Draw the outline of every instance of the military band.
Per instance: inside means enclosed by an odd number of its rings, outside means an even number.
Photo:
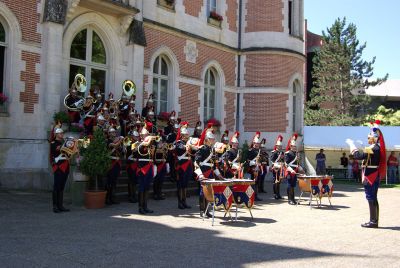
[[[92,89],[87,97],[83,97],[85,88],[85,78],[78,75],[64,102],[73,122],[81,122],[84,126],[84,133],[89,139],[95,129],[101,129],[106,135],[110,158],[112,163],[106,175],[106,204],[110,205],[118,203],[115,199],[115,191],[124,161],[128,178],[128,197],[130,202],[138,204],[138,213],[143,214],[153,213],[148,204],[148,193],[152,185],[155,200],[164,200],[163,183],[167,176],[176,183],[178,204],[178,209],[191,209],[187,201],[189,182],[194,180],[198,182],[211,179],[222,180],[232,178],[238,179],[249,178],[254,181],[253,189],[255,194],[255,201],[262,201],[258,195],[263,192],[266,175],[271,171],[273,180],[273,197],[281,200],[280,185],[283,179],[287,181],[288,204],[295,205],[295,190],[298,174],[303,172],[296,145],[297,133],[290,138],[285,153],[282,149],[283,136],[278,135],[270,158],[266,145],[266,138],[261,138],[261,131],[255,133],[248,151],[243,153],[239,148],[239,132],[234,132],[230,138],[229,131],[224,131],[219,142],[215,141],[215,127],[208,123],[203,130],[201,121],[197,121],[190,136],[189,123],[181,120],[175,111],[170,112],[165,127],[157,128],[155,114],[154,97],[151,93],[140,115],[135,109],[134,83],[127,79],[123,84],[123,94],[119,100],[115,100],[111,92],[105,101],[98,89]],[[69,171],[69,157],[64,155],[61,150],[64,142],[60,124],[56,124],[51,142],[51,161],[54,171],[53,212],[69,211],[62,206],[63,192]],[[375,172],[381,164],[379,158],[380,144],[376,142],[380,138],[376,138],[368,151],[363,153],[355,149],[354,154],[357,159],[365,159],[366,176],[368,183],[365,187],[367,196],[371,209],[371,219],[367,226],[377,226],[379,209],[376,197],[379,179]],[[199,204],[201,217],[206,213],[207,202],[199,182]]]

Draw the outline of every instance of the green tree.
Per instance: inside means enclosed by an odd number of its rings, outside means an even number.
[[[102,129],[96,129],[93,138],[90,143],[88,147],[83,151],[83,158],[80,164],[80,168],[83,174],[87,175],[90,179],[90,184],[95,186],[95,190],[99,190],[99,185],[98,180],[102,178],[106,173],[111,165],[111,161],[110,154],[107,148],[107,144]]]
[[[364,118],[364,125],[368,126],[370,122],[374,122],[376,120],[380,120],[382,125],[396,126],[400,126],[400,110],[395,110],[390,108],[386,108],[386,107],[382,105],[380,106],[379,106],[375,112],[375,113],[368,115]]]
[[[365,94],[365,89],[371,86],[378,85],[387,79],[388,75],[383,78],[379,78],[373,81],[367,80],[373,76],[373,65],[375,61],[375,57],[370,61],[366,61],[362,59],[362,55],[367,43],[360,44],[356,34],[357,28],[354,23],[346,24],[346,18],[342,19],[338,18],[331,27],[327,29],[327,33],[322,32],[322,45],[321,49],[313,60],[314,64],[312,75],[315,80],[311,92],[311,100],[306,103],[305,118],[305,125],[358,125],[362,123],[363,116],[359,116],[359,110],[365,110],[370,102],[369,96]]]

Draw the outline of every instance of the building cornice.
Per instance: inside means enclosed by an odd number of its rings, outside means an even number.
[[[198,35],[167,25],[145,18],[143,18],[143,21],[146,26],[166,31],[183,37],[192,39],[196,41],[222,49],[232,53],[241,54],[251,54],[255,53],[260,54],[260,53],[265,54],[269,54],[276,53],[288,55],[294,55],[303,59],[303,61],[306,57],[305,55],[294,50],[282,48],[272,47],[251,47],[243,49],[238,49],[240,48],[230,46]]]

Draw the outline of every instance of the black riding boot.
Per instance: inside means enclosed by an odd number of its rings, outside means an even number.
[[[183,188],[182,191],[182,204],[184,208],[189,209],[192,207],[188,205],[187,204],[186,200],[187,198],[187,192],[186,188]]]
[[[379,210],[377,201],[368,201],[369,207],[370,217],[370,221],[361,225],[362,227],[367,228],[378,228],[378,212]]]
[[[139,200],[138,204],[139,208],[139,213],[142,214],[146,214],[146,212],[144,210],[144,194],[143,192],[139,192]]]
[[[112,204],[111,197],[111,186],[107,185],[106,188],[107,193],[106,194],[106,202],[105,200],[106,205],[110,205]]]
[[[165,198],[162,192],[163,181],[160,180],[158,186],[158,195],[160,199],[161,200],[165,200]]]
[[[110,186],[110,203],[113,204],[119,204],[119,202],[115,200],[114,191],[114,186]]]
[[[58,194],[58,209],[62,212],[69,212],[70,210],[64,207],[63,204],[63,191],[60,191]]]
[[[158,180],[154,180],[153,185],[153,199],[156,200],[160,200],[158,194]]]
[[[59,213],[61,212],[58,207],[58,193],[57,191],[53,191],[52,194],[53,210],[54,213]]]
[[[148,193],[146,190],[144,193],[144,212],[147,213],[152,213],[155,211],[148,209],[147,205],[148,201]]]
[[[254,189],[255,193],[255,199],[253,200],[258,201],[262,201],[261,197],[260,199],[258,195],[259,190],[258,192],[259,188],[258,190],[258,185],[255,185]]]
[[[185,208],[183,204],[183,196],[182,189],[180,188],[178,188],[178,207],[179,209],[183,209]]]
[[[129,186],[129,202],[133,203],[137,203],[138,202],[136,194],[136,185],[134,183],[130,183]]]
[[[278,199],[283,199],[281,195],[280,194],[280,183],[278,183],[280,182],[276,183],[276,188]]]
[[[277,183],[274,183],[273,186],[273,188],[274,197],[277,201],[279,198],[278,199],[277,187]]]
[[[290,193],[290,199],[289,204],[292,205],[296,205],[297,203],[295,199],[294,187],[290,187],[289,191]]]

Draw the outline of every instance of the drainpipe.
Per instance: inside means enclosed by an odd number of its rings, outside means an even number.
[[[240,127],[240,123],[241,119],[240,114],[240,98],[241,72],[241,54],[240,56],[241,51],[242,25],[242,5],[243,1],[239,0],[239,10],[238,37],[238,60],[237,83],[238,90],[237,94],[236,107],[236,130],[239,131]]]

